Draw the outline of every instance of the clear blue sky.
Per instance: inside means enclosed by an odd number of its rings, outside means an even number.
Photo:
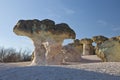
[[[21,19],[40,19],[38,20],[46,19],[46,18],[54,20],[57,23],[65,22],[76,32],[78,40],[79,39],[87,37],[90,38],[93,36],[98,35],[103,35],[107,37],[117,36],[120,35],[120,0],[0,0],[0,46],[17,48],[18,49],[22,48],[23,49],[33,49],[33,45],[30,39],[26,37],[22,37],[18,36],[13,33],[13,28],[17,21]]]

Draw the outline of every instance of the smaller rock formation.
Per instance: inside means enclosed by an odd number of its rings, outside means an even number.
[[[63,57],[63,62],[79,62],[81,59],[81,55],[83,51],[83,45],[81,44],[79,39],[75,39],[77,40],[74,40],[74,42],[69,44],[62,47],[62,50],[61,55],[63,55],[64,59]]]
[[[101,44],[107,40],[108,40],[108,38],[104,36],[98,35],[100,36],[95,36],[91,39],[97,44],[95,47],[95,54],[99,57],[104,61],[104,55],[99,54],[98,50],[99,52],[99,48],[98,48]]]
[[[80,41],[83,45],[83,55],[93,55],[94,53],[94,47],[92,45],[93,40],[92,42],[92,40],[88,38],[83,38],[85,39],[81,39]]]
[[[98,48],[98,53],[101,59],[106,62],[120,62],[120,42],[116,40],[108,40],[103,43],[98,47],[99,49]]]
[[[120,36],[115,36],[117,37],[113,37],[108,40],[113,40],[120,41]]]
[[[81,54],[83,53],[83,44],[79,41],[81,40],[77,39],[75,40],[73,41],[75,42],[68,44],[68,45],[72,46],[78,50],[80,55]]]
[[[104,41],[108,40],[108,38],[104,36],[98,35],[100,36],[95,36],[91,39],[98,45],[95,46],[97,46],[101,45]]]
[[[80,50],[70,45],[67,45],[63,47],[62,52],[64,57],[63,62],[79,62],[81,59],[81,53],[78,51]]]

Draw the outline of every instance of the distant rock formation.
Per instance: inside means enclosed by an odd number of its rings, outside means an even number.
[[[102,36],[95,36],[92,38],[95,43],[97,44],[95,50],[96,48],[96,53],[98,57],[100,57],[102,61],[107,62],[119,62],[120,60],[120,36],[109,38]]]
[[[93,55],[94,53],[94,47],[92,46],[93,40],[88,38],[83,38],[85,39],[81,39],[80,41],[83,45],[83,55]]]
[[[116,40],[120,41],[120,36],[116,36],[109,39],[110,40]]]
[[[54,21],[47,19],[40,21],[36,19],[32,20],[19,20],[17,24],[15,26],[13,31],[18,35],[22,36],[26,36],[30,38],[33,42],[35,47],[34,54],[34,58],[32,62],[32,64],[36,64],[43,65],[47,64],[47,63],[49,59],[47,58],[51,58],[55,57],[55,58],[54,61],[57,61],[59,63],[61,63],[63,59],[55,60],[56,59],[58,59],[58,56],[57,58],[54,56],[59,55],[60,51],[61,53],[62,47],[62,43],[64,39],[75,39],[76,35],[75,32],[65,23],[57,24],[56,25]],[[58,63],[54,63],[56,64]]]
[[[99,54],[99,46],[104,42],[107,40],[108,40],[108,38],[104,36],[100,35],[96,36],[93,36],[92,40],[96,43],[95,50],[95,54],[99,57],[104,61],[103,56],[104,55]]]
[[[98,49],[99,49],[98,52],[99,55],[102,60],[108,62],[120,62],[120,41],[118,40],[108,40],[106,41],[99,46]]]
[[[104,36],[100,35],[96,36],[93,36],[92,40],[97,44],[97,46],[101,45],[104,41],[108,40],[108,38]]]

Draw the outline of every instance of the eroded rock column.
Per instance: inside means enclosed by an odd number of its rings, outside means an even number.
[[[62,44],[61,46],[62,43],[51,41],[53,42],[49,41],[49,45],[45,47],[47,48],[46,49],[48,52],[47,56],[46,54],[47,64],[61,64],[62,62],[63,57],[61,56],[60,55],[62,48]],[[59,56],[58,57],[58,55],[59,55]]]
[[[81,42],[83,45],[83,55],[93,55],[94,54],[93,51],[94,47],[93,49],[92,42],[94,42],[90,39],[86,38],[84,39],[82,39]]]
[[[42,65],[46,65],[46,55],[45,57],[46,50],[44,46],[41,41],[36,41],[38,40],[34,41],[35,50],[34,51],[34,58],[31,64],[32,65],[38,65],[36,64]]]

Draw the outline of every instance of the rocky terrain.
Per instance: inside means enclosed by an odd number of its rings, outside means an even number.
[[[81,62],[75,62],[69,63],[66,65],[57,65],[35,66],[29,66],[30,62],[14,63],[0,63],[0,80],[120,80],[120,62],[101,62],[101,60],[96,56],[90,55],[92,56],[82,56],[82,58]]]

